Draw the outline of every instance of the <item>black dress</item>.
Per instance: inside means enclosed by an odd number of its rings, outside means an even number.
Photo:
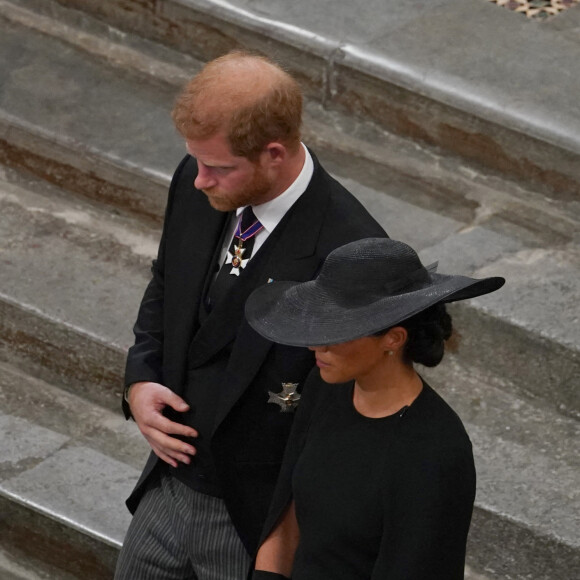
[[[315,370],[306,386],[293,433],[290,439],[270,521],[274,521],[293,495],[301,537],[292,574],[293,580],[356,580],[360,579],[411,580],[456,580],[464,577],[465,546],[475,495],[475,472],[470,441],[459,418],[435,391],[425,384],[421,393],[411,406],[387,417],[376,419],[361,416],[352,404],[353,384],[329,385],[323,382]]]

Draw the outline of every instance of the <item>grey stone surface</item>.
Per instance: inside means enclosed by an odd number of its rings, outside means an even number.
[[[113,413],[78,396],[28,376],[6,364],[0,364],[0,401],[3,412],[0,416],[0,494],[44,515],[116,547],[120,545],[130,517],[123,503],[134,485],[150,450],[134,423],[126,421],[120,412]]]
[[[140,472],[91,449],[83,447],[71,447],[62,450],[49,457],[31,469],[1,483],[1,492],[22,503],[28,504],[56,519],[64,520],[70,525],[113,545],[120,545],[130,521],[130,516],[123,503],[133,488]]]
[[[553,535],[557,538],[563,539],[572,547],[578,549],[580,545],[580,491],[578,487],[580,472],[578,466],[570,466],[546,455],[530,454],[529,449],[521,445],[511,443],[500,437],[489,438],[482,429],[467,425],[478,454],[477,467],[479,486],[478,504],[488,509],[493,509],[501,514],[514,513],[514,501],[525,497],[517,509],[522,524],[546,536]]]
[[[124,501],[135,484],[147,452],[145,441],[129,432],[137,427],[129,424],[123,418],[54,387],[33,379],[5,365],[0,365],[0,400],[6,413],[0,414],[0,454],[4,460],[0,463],[0,545],[0,577],[25,580],[95,578],[111,577],[115,559],[130,520]]]
[[[119,70],[104,68],[95,60],[88,59],[65,43],[55,40],[49,51],[43,35],[24,34],[25,29],[15,24],[3,26],[0,60],[0,76],[4,79],[0,87],[0,106],[5,111],[34,125],[42,126],[46,132],[64,136],[81,151],[86,148],[97,149],[112,159],[122,159],[124,163],[147,168],[153,177],[167,178],[167,170],[174,165],[186,151],[172,126],[167,105],[174,98],[176,89],[160,85],[155,92],[147,91],[145,100],[135,88],[135,79]],[[95,126],[107,127],[107,131],[94,131]],[[133,131],[126,131],[129,124],[133,127]]]
[[[38,461],[59,449],[68,439],[67,437],[31,423],[25,420],[16,418],[2,413],[0,417],[0,431],[2,438],[2,459],[0,463],[0,475],[9,470],[13,470],[25,462]]]
[[[34,464],[29,460],[40,461],[70,442],[90,448],[137,469],[142,468],[149,453],[149,447],[133,421],[126,421],[120,410],[120,403],[113,411],[88,401],[81,391],[70,392],[32,377],[5,363],[0,363],[0,402],[3,413],[0,419],[5,438],[2,443],[5,449],[2,470],[14,473]]]
[[[486,2],[466,3],[459,0],[451,0],[442,6],[427,10],[414,9],[414,19],[396,31],[389,31],[381,38],[373,38],[367,45],[376,53],[385,55],[400,66],[408,66],[415,78],[408,80],[419,90],[480,115],[578,151],[577,130],[578,108],[565,103],[569,91],[574,91],[575,75],[569,76],[567,71],[573,71],[578,65],[577,55],[580,45],[544,29],[541,22],[534,21]],[[554,66],[554,58],[559,60],[559,66]],[[567,19],[565,12],[557,18]]]
[[[477,475],[476,511],[470,537],[468,560],[476,569],[489,571],[492,577],[517,578],[565,579],[580,560],[579,542],[580,534],[579,502],[580,460],[575,442],[580,441],[580,424],[576,419],[564,417],[538,400],[522,399],[507,381],[495,385],[473,367],[462,367],[457,356],[448,355],[437,369],[423,369],[422,373],[436,390],[446,399],[462,418],[473,444]]]
[[[10,553],[6,551],[3,547],[0,547],[0,572],[3,580],[50,580],[50,577],[30,569],[26,562],[15,557]]]
[[[384,195],[353,180],[346,177],[339,179],[363,204],[389,234],[392,238],[401,240],[413,246],[417,251],[435,246],[447,239],[455,232],[463,228],[465,224],[458,221],[406,202],[391,195]]]
[[[554,29],[484,1],[466,3],[461,0],[448,0],[399,2],[395,0],[375,1],[354,6],[350,3],[325,0],[305,9],[304,4],[247,0],[189,0],[189,4],[202,9],[212,5],[226,11],[229,6],[233,19],[236,7],[245,10],[247,18],[268,18],[274,27],[292,26],[324,38],[357,64],[356,68],[373,70],[376,75],[506,125],[520,129],[579,152],[579,105],[570,102],[569,95],[578,92],[580,46],[577,37],[559,35]],[[574,9],[557,16],[559,21],[565,21]]]
[[[60,10],[43,7],[37,0],[4,0],[0,6],[12,19],[19,20],[6,5],[22,5],[32,10],[64,16],[63,6],[77,8],[132,33],[136,32],[202,59],[209,59],[237,45],[269,53],[289,62],[319,99],[371,117],[395,132],[442,147],[459,155],[543,188],[560,199],[579,192],[577,110],[575,102],[565,96],[575,92],[577,75],[567,73],[578,68],[578,43],[573,34],[562,34],[558,27],[547,26],[484,1],[466,4],[457,0],[441,2],[384,2],[375,14],[376,2],[354,9],[348,2],[333,3],[332,8],[279,2],[268,3],[243,0],[168,0],[162,3],[144,3],[137,0],[109,2],[106,9],[96,0],[53,0]],[[80,42],[92,53],[96,49],[84,40]],[[556,18],[568,19],[572,8]],[[551,66],[555,58],[565,66]],[[545,83],[536,83],[537,77],[548,79]],[[68,20],[79,21],[78,16],[67,16]],[[575,30],[573,23],[562,30]]]
[[[114,347],[79,329],[64,325],[59,321],[36,309],[24,306],[11,297],[0,295],[0,361],[10,361],[32,375],[43,378],[75,392],[80,392],[89,400],[115,409],[119,408],[124,367],[126,355],[124,350]]]
[[[558,342],[576,351],[580,345],[580,281],[579,277],[580,253],[578,246],[574,244],[567,247],[530,249],[526,248],[502,256],[493,264],[479,270],[480,275],[494,275],[501,270],[509,276],[510,282],[500,296],[490,296],[489,305],[502,316],[509,317],[515,322],[544,337],[557,338]]]
[[[474,571],[468,566],[466,566],[464,580],[490,580],[485,576]]]
[[[580,434],[580,426],[577,420],[563,416],[540,399],[522,398],[512,387],[509,381],[491,382],[486,374],[470,366],[464,367],[456,354],[448,353],[439,367],[431,369],[422,369],[422,374],[427,377],[434,388],[443,395],[464,421],[470,427],[469,431],[484,427],[486,435],[491,439],[496,437],[515,447],[524,447],[545,457],[576,469],[580,469],[580,457],[573,442],[577,440]],[[505,473],[506,477],[512,472],[509,468]],[[503,468],[497,472],[504,473]]]
[[[29,569],[29,567],[24,565],[15,558],[13,558],[11,554],[5,552],[1,547],[0,549],[0,570],[3,580],[46,580],[46,576],[41,576]]]
[[[0,575],[4,570],[5,565],[10,573],[17,573],[28,580],[41,578],[48,580],[100,580],[113,577],[114,570],[119,548],[71,527],[65,522],[56,520],[33,509],[28,505],[9,500],[8,496],[0,493],[0,517],[2,521],[0,528],[0,544],[6,557],[1,559]]]
[[[328,0],[319,1],[307,11],[298,3],[290,3],[279,0],[272,2],[265,0],[239,0],[230,4],[244,7],[263,16],[275,15],[276,19],[292,23],[303,28],[312,29],[317,33],[341,42],[355,41],[360,42],[400,29],[416,19],[419,11],[431,15],[449,4],[449,0],[433,0],[427,3],[423,0],[411,0],[393,10],[391,3],[380,0],[373,0],[360,4],[356,8]]]
[[[469,275],[477,275],[483,267],[495,263],[506,256],[511,256],[523,247],[519,240],[505,236],[480,226],[463,228],[456,232],[449,231],[447,236],[442,240],[423,250],[420,254],[422,260],[426,262],[439,261],[439,272],[459,272]],[[504,271],[504,277],[508,273]]]
[[[59,198],[56,191],[49,197],[26,190],[16,184],[2,180],[0,175],[0,260],[3,272],[0,282],[0,293],[18,298],[18,301],[46,313],[65,324],[80,328],[112,345],[126,348],[132,341],[131,326],[126,323],[135,315],[138,302],[149,275],[149,263],[155,252],[156,241],[153,234],[130,229],[124,222],[115,223],[114,217],[105,216],[79,202],[75,206],[68,200]],[[119,312],[127,312],[126,316],[119,318]]]

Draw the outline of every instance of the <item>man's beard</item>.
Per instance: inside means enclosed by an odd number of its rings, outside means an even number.
[[[225,194],[220,194],[219,188],[204,189],[203,192],[208,198],[210,204],[214,209],[225,212],[229,211],[233,211],[240,207],[244,207],[248,205],[257,205],[269,199],[269,195],[272,189],[272,185],[265,175],[261,170],[256,169],[252,181],[236,192],[229,192]]]

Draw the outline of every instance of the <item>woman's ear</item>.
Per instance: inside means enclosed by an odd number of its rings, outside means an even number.
[[[392,328],[386,333],[382,336],[382,344],[386,351],[395,353],[401,350],[404,346],[406,342],[408,337],[408,333],[405,327],[397,326]]]

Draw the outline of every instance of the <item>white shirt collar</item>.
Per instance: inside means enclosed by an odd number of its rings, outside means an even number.
[[[256,206],[252,206],[254,213],[267,232],[271,233],[281,220],[285,214],[305,191],[312,177],[314,169],[314,162],[307,148],[301,144],[305,152],[305,158],[303,167],[300,173],[293,183],[283,192],[272,200]],[[243,212],[244,207],[236,209],[236,215],[238,216]]]

